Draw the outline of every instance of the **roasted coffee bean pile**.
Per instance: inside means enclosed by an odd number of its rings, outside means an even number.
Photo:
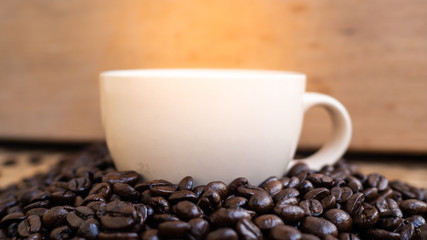
[[[171,183],[164,180],[144,181],[143,177],[132,171],[119,172],[115,170],[105,146],[96,146],[84,151],[79,157],[62,161],[47,174],[38,175],[0,191],[0,239],[97,239],[101,240],[124,239],[204,239],[212,240],[257,239],[291,239],[295,240],[334,239],[346,240],[365,239],[427,239],[427,190],[412,187],[400,181],[390,181],[380,174],[362,174],[353,166],[341,161],[333,166],[326,166],[316,173],[303,164],[295,165],[285,177],[269,177],[259,186],[253,186],[245,177],[239,177],[227,184],[220,181],[214,181],[206,185],[194,186],[192,177],[185,177],[178,183]]]

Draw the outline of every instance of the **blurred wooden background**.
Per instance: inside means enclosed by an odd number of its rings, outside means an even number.
[[[2,0],[0,7],[0,140],[74,141],[90,141],[104,138],[99,116],[98,73],[105,70],[141,68],[192,67],[279,69],[305,72],[308,77],[308,90],[326,93],[338,99],[349,109],[354,125],[354,134],[351,146],[352,151],[420,153],[427,153],[427,1],[415,0],[409,3],[399,0],[364,1],[360,0],[303,2],[295,0],[282,1],[268,0],[215,0],[200,1],[194,0],[133,0],[50,1],[40,0],[26,1]],[[301,146],[308,149],[317,147],[328,137],[330,121],[322,110],[314,110],[307,114],[301,140]]]

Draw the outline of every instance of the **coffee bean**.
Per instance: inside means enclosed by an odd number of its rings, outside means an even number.
[[[342,232],[344,233],[340,233],[338,237],[339,240],[360,240],[360,239],[356,234],[352,233]]]
[[[226,199],[224,205],[225,208],[243,208],[247,206],[247,204],[248,200],[246,198],[237,196],[233,196]]]
[[[375,205],[381,217],[403,217],[403,215],[397,203],[392,199],[388,198],[386,199],[382,198],[378,198],[375,203]]]
[[[200,198],[204,192],[204,190],[206,186],[204,185],[200,185],[196,187],[192,190],[197,196],[197,198]]]
[[[301,183],[299,178],[295,176],[294,176],[290,178],[288,183],[287,185],[284,183],[283,183],[285,188],[297,188],[300,184]]]
[[[269,236],[269,239],[274,240],[297,240],[302,239],[302,235],[301,232],[294,228],[289,226],[282,225],[278,225],[271,229]]]
[[[323,237],[329,234],[335,237],[339,236],[338,235],[338,231],[336,226],[331,222],[325,219],[308,216],[301,222],[301,229],[303,232],[310,233],[316,235],[320,237]]]
[[[101,223],[105,228],[115,230],[122,229],[126,229],[132,227],[136,223],[137,213],[135,208],[130,204],[125,202],[119,201],[114,201],[106,204],[106,215],[100,217]]]
[[[324,211],[327,210],[334,208],[336,205],[336,199],[334,195],[330,195],[321,200],[321,204],[323,208]]]
[[[364,198],[363,193],[354,193],[346,202],[346,211],[350,213],[352,215],[356,213],[356,212],[362,204],[364,200]]]
[[[181,219],[185,221],[187,221],[193,218],[199,218],[203,217],[203,211],[198,206],[193,203],[189,201],[180,201],[176,206],[176,215]]]
[[[321,174],[312,174],[307,177],[307,180],[311,181],[315,187],[324,187],[329,188],[333,186],[334,184],[334,179],[328,176]]]
[[[265,189],[266,185],[270,182],[272,181],[276,181],[279,179],[275,176],[271,176],[269,177],[262,182],[259,186],[261,188]]]
[[[298,205],[298,199],[294,197],[290,197],[292,198],[286,198],[279,201],[275,204],[275,208],[280,208],[287,205]]]
[[[42,224],[39,216],[33,215],[31,215],[23,221],[18,225],[18,233],[20,237],[28,237],[33,234],[36,233],[37,233],[41,230],[41,226]]]
[[[152,229],[148,230],[142,233],[142,235],[141,240],[160,240],[160,237],[158,235],[158,230],[156,229]]]
[[[106,201],[106,200],[98,195],[94,194],[90,195],[88,195],[83,201],[81,205],[87,205],[92,202],[101,202],[105,203]]]
[[[211,232],[207,235],[206,240],[238,240],[238,236],[237,234],[233,229],[229,228],[221,228]]]
[[[334,195],[338,203],[342,203],[345,202],[352,196],[353,192],[349,187],[338,187],[336,186],[332,188],[330,193],[332,194],[330,195]]]
[[[403,222],[405,223],[401,225],[393,231],[396,233],[399,233],[401,236],[401,240],[408,240],[413,239],[413,238],[415,235],[415,230],[414,226],[411,223],[407,222]]]
[[[51,196],[52,202],[56,204],[55,205],[67,204],[71,204],[73,203],[76,196],[77,195],[73,192],[68,190],[64,190],[60,191],[57,191],[52,193]]]
[[[162,197],[151,197],[148,201],[148,205],[151,206],[156,213],[169,213],[170,211],[170,204]]]
[[[220,208],[211,214],[209,217],[210,222],[215,226],[219,228],[224,227],[230,227],[234,228],[236,224],[240,219],[244,218],[248,218],[250,219],[252,217],[248,211],[241,209],[232,209]]]
[[[375,173],[371,174],[369,174],[368,177],[367,181],[367,185],[371,187],[375,187],[378,188],[379,191],[381,191],[385,190],[388,185],[388,179],[383,176],[379,174]]]
[[[419,228],[424,225],[426,224],[426,222],[425,218],[419,215],[414,215],[412,216],[407,218],[407,219],[415,228]]]
[[[313,184],[309,181],[307,180],[305,180],[301,182],[299,186],[299,190],[303,195],[310,191],[314,189],[314,188]]]
[[[255,193],[260,192],[260,191],[265,192],[265,190],[259,187],[248,185],[246,186],[241,186],[237,188],[236,195],[244,197],[248,199],[252,197]]]
[[[42,219],[43,226],[50,228],[53,228],[62,225],[66,223],[66,218],[69,212],[65,207],[59,206],[48,210],[43,214]]]
[[[16,213],[11,213],[3,217],[0,222],[0,227],[2,228],[8,226],[12,223],[15,222],[19,222],[25,218],[24,214],[21,212],[14,212]]]
[[[145,191],[150,189],[150,182],[141,182],[143,183],[139,183],[135,185],[134,189],[141,193]]]
[[[43,236],[39,233],[34,233],[36,234],[33,234],[26,238],[26,240],[43,240]],[[1,238],[2,240],[1,236],[2,237],[0,233],[0,240]]]
[[[274,180],[269,182],[263,187],[269,195],[273,196],[273,197],[278,193],[284,188],[283,183],[278,180]]]
[[[393,231],[402,224],[404,223],[404,219],[399,217],[395,217],[383,218],[381,216],[377,223],[377,225],[378,227],[389,231]]]
[[[330,221],[335,224],[335,225],[340,232],[348,232],[352,229],[353,223],[351,216],[346,212],[342,210],[338,209],[330,209],[332,210],[328,210],[325,214],[326,219]]]
[[[225,199],[227,196],[229,190],[227,185],[224,183],[220,181],[215,181],[207,184],[204,191],[206,192],[207,191],[212,190],[216,191],[220,195],[221,199]]]
[[[210,230],[209,223],[209,222],[201,218],[194,218],[187,222],[189,223],[190,228],[188,232],[188,238],[191,240],[200,240],[204,239]]]
[[[210,213],[214,211],[222,206],[221,196],[220,195],[217,191],[211,189],[207,191],[203,193],[203,194],[198,201],[197,204],[205,213]]]
[[[276,202],[280,201],[284,199],[293,197],[298,198],[300,196],[300,192],[297,189],[293,188],[289,188],[282,190],[275,195],[274,197],[274,201]]]
[[[352,176],[347,176],[346,179],[347,183],[347,187],[349,187],[355,193],[362,191],[363,191],[364,188],[362,182],[361,184],[360,180]]]
[[[32,215],[36,215],[37,216],[42,217],[43,215],[48,209],[44,208],[35,208],[30,210],[26,213],[26,217],[28,217]]]
[[[51,231],[50,235],[50,239],[55,240],[61,240],[70,239],[72,235],[72,230],[66,226],[59,226]]]
[[[372,187],[374,188],[368,188],[363,191],[363,193],[365,197],[366,201],[370,201],[376,199],[378,196],[378,188]]]
[[[367,239],[380,240],[400,240],[401,238],[400,234],[391,232],[381,229],[369,229],[371,230],[367,230]]]
[[[263,191],[258,191],[249,199],[248,204],[248,208],[254,211],[259,214],[264,214],[269,212],[273,209],[274,205],[273,199],[271,197],[267,192]]]
[[[169,200],[170,203],[174,204],[181,201],[187,201],[196,202],[198,198],[198,196],[193,192],[189,190],[181,190],[175,192],[170,195],[168,200]]]
[[[238,221],[236,226],[236,230],[240,238],[240,239],[247,240],[253,240],[262,239],[263,235],[260,229],[250,219],[244,218]]]
[[[97,239],[100,240],[138,240],[138,234],[134,232],[100,232]]]
[[[309,172],[310,169],[309,168],[305,163],[299,163],[295,164],[290,170],[289,168],[288,176],[296,176],[301,173],[305,172]]]
[[[330,191],[326,188],[316,188],[312,190],[305,194],[303,198],[306,200],[311,199],[315,199],[320,201],[321,200],[330,194]]]
[[[404,213],[410,215],[420,215],[426,213],[427,213],[427,203],[424,202],[419,200],[413,199],[407,199],[409,200],[405,200],[399,203],[399,206]]]
[[[179,182],[178,186],[178,190],[191,190],[193,187],[193,178],[191,176],[187,176],[185,177]]]
[[[27,205],[23,208],[23,211],[26,212],[34,208],[47,208],[49,206],[50,202],[49,200],[43,200],[41,201],[37,201]]]
[[[320,238],[312,234],[302,233],[301,240],[321,240]]]
[[[190,228],[190,226],[188,223],[181,221],[167,221],[169,222],[164,222],[160,224],[159,223],[158,233],[160,237],[169,238],[184,238],[184,237]]]
[[[280,217],[286,224],[294,225],[296,224],[305,217],[305,213],[304,209],[298,206],[290,205],[284,205],[286,206],[276,208],[274,209],[274,213]]]
[[[139,195],[139,192],[134,189],[133,187],[128,184],[118,182],[118,183],[113,184],[113,192],[122,198],[122,199],[133,200],[137,199]]]
[[[318,216],[322,214],[323,210],[323,208],[321,204],[318,200],[314,199],[309,199],[311,200],[304,200],[299,203],[299,205],[304,211],[306,216]]]
[[[158,185],[160,186],[155,186],[150,188],[150,192],[152,196],[160,196],[165,198],[169,198],[175,191],[176,193],[177,186],[175,185],[168,185],[162,186],[164,185]]]
[[[363,203],[363,205],[357,210],[355,215],[353,216],[353,220],[354,224],[361,228],[370,228],[374,226],[378,220],[379,218],[379,213],[377,209],[373,206],[367,203]]]
[[[262,215],[255,218],[254,222],[258,227],[261,231],[267,232],[268,231],[276,226],[280,225],[284,225],[284,223],[282,220],[282,219],[275,215],[271,214],[264,214],[266,215]]]
[[[95,214],[94,210],[86,206],[80,206],[76,208],[75,211],[69,213],[66,218],[68,225],[72,228],[76,229],[80,227],[87,219],[92,218],[93,218]]]
[[[177,217],[170,214],[155,214],[152,219],[154,224],[154,225],[158,225],[164,222],[171,221],[177,221],[181,220]]]
[[[100,232],[101,231],[99,222],[95,219],[90,219],[86,221],[79,227],[77,234],[80,237],[87,239],[96,239]]]
[[[132,171],[122,171],[120,172],[111,172],[102,177],[102,182],[106,182],[112,184],[120,182],[121,183],[125,183],[130,185],[133,186],[139,181],[139,176],[136,172]]]
[[[417,197],[415,193],[412,192],[410,186],[398,180],[394,180],[396,181],[391,181],[389,185],[390,185],[391,188],[401,193],[404,199],[414,199]]]
[[[162,179],[158,179],[151,181],[149,187],[151,189],[155,187],[162,186],[173,186],[174,184],[166,180]],[[177,186],[176,187],[177,189]]]
[[[238,187],[242,187],[250,185],[249,184],[248,178],[240,177],[235,179],[229,184],[229,193],[231,194],[235,194],[237,190]]]
[[[90,179],[82,177],[80,178],[75,178],[68,181],[68,188],[69,190],[78,194],[80,194],[88,191],[90,186],[91,186],[91,182]]]

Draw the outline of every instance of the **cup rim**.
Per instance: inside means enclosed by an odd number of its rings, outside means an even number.
[[[306,75],[301,73],[289,71],[256,69],[247,69],[203,68],[154,68],[152,69],[139,69],[117,70],[105,71],[100,73],[100,77],[138,78],[142,77],[159,78],[189,78],[193,77],[198,78],[241,78],[245,79],[268,78],[277,78],[305,79]]]

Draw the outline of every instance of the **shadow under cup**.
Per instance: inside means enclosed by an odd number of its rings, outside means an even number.
[[[184,176],[192,176],[197,184],[204,184],[217,179],[228,184],[237,177],[247,177],[252,184],[258,184],[270,176],[283,176],[295,152],[303,121],[303,114],[307,107],[304,102],[305,90],[305,75],[280,71],[253,70],[195,69],[152,69],[150,70],[134,70],[112,71],[102,73],[100,85],[102,118],[107,142],[116,166],[120,170],[134,170],[142,174],[146,180],[163,179],[178,183]],[[333,161],[337,160],[347,148],[350,137],[347,133],[348,139]],[[337,121],[345,125],[346,119],[338,116]],[[335,132],[348,130],[347,126]]]

